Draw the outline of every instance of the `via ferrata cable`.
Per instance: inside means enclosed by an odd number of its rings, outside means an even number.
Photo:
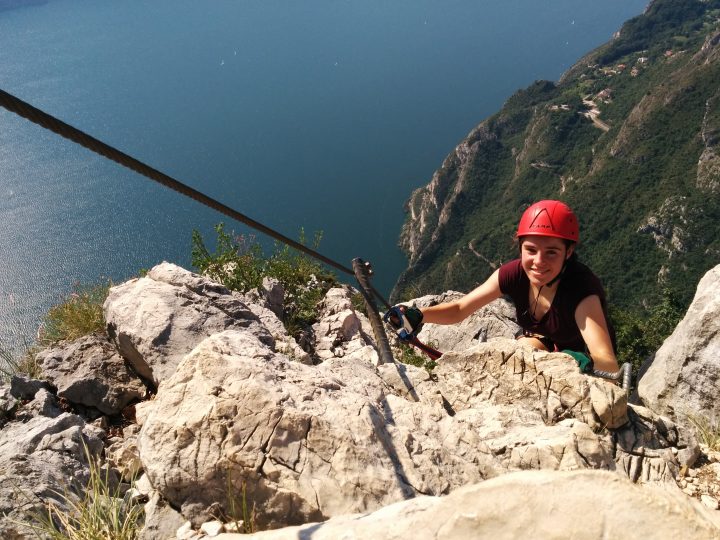
[[[28,120],[140,174],[198,202],[270,236],[275,239],[313,257],[338,270],[354,276],[353,270],[262,224],[191,187],[97,139],[0,89],[0,106]]]
[[[0,106],[87,149],[136,172],[141,175],[196,201],[248,226],[257,230],[346,274],[355,275],[354,270],[331,259],[224,204],[119,150],[39,109],[0,88]],[[366,283],[367,289],[389,309],[390,305],[372,285]],[[427,353],[428,349],[439,355],[439,353],[417,341],[416,345]]]

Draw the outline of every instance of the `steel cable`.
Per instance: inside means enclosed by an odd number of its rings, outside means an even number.
[[[353,275],[353,270],[262,224],[191,187],[165,174],[70,125],[8,93],[0,89],[0,106],[32,122],[142,175],[246,225],[257,230],[342,272]],[[373,288],[373,294],[382,298]]]

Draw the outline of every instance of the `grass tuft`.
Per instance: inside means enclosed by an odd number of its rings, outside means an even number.
[[[95,459],[90,458],[90,478],[83,495],[79,498],[68,491],[58,494],[63,502],[62,506],[52,500],[45,502],[45,512],[37,516],[34,522],[30,525],[39,535],[55,540],[136,540],[142,525],[143,509],[141,504],[129,498],[130,490],[124,497],[118,488],[112,488],[109,476],[108,469],[102,470]]]
[[[111,285],[110,281],[106,283],[88,286],[79,286],[60,303],[50,308],[45,318],[39,333],[39,343],[46,346],[63,340],[73,340],[86,335],[104,330],[105,324],[103,313],[103,304],[108,294]]]
[[[247,483],[243,479],[241,483],[241,492],[239,497],[234,483],[232,480],[232,471],[228,470],[226,478],[226,504],[225,508],[219,507],[214,510],[213,517],[224,524],[226,532],[245,534],[250,534],[258,531],[255,524],[256,510],[255,504],[250,505],[248,501],[247,492]]]
[[[103,331],[105,327],[103,311],[103,304],[107,296],[112,283],[108,282],[89,286],[76,286],[73,292],[56,305],[50,308],[44,319],[38,334],[36,344],[31,344],[27,339],[23,337],[24,349],[23,353],[4,348],[0,343],[0,381],[10,380],[13,375],[23,375],[33,378],[40,378],[42,372],[41,367],[37,361],[37,353],[40,348],[50,346],[60,341],[73,340],[97,332]]]
[[[720,451],[720,422],[698,415],[688,415],[687,417],[694,427],[700,442],[708,446],[710,450],[716,451]]]
[[[228,476],[227,486],[228,500],[228,514],[224,515],[218,516],[223,522],[231,524],[233,529],[239,533],[244,534],[251,534],[257,531],[255,523],[256,510],[254,505],[250,506],[247,498],[246,481],[242,482],[241,497],[239,501]]]
[[[40,378],[42,370],[37,360],[37,348],[30,345],[24,339],[24,352],[14,353],[0,345],[0,382],[8,382],[15,375],[23,375],[33,379]]]

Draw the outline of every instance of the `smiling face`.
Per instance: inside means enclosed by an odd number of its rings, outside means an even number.
[[[543,236],[525,236],[520,240],[521,250],[521,259],[522,267],[532,284],[538,287],[545,286],[557,276],[562,269],[564,261],[571,256],[573,249],[572,245],[568,247],[563,239]]]

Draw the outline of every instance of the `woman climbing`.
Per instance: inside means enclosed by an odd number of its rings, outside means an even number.
[[[575,358],[582,371],[600,370],[613,373],[618,371],[613,332],[608,322],[604,290],[600,281],[588,267],[578,261],[575,248],[579,240],[578,220],[570,208],[560,201],[544,200],[531,205],[522,215],[516,234],[520,251],[520,257],[501,266],[484,283],[458,300],[420,309],[401,306],[392,309],[401,312],[403,320],[399,322],[398,317],[389,317],[396,327],[405,326],[417,331],[421,323],[452,324],[459,322],[492,301],[506,294],[516,306],[517,321],[523,331],[519,339],[540,350],[566,352]]]

